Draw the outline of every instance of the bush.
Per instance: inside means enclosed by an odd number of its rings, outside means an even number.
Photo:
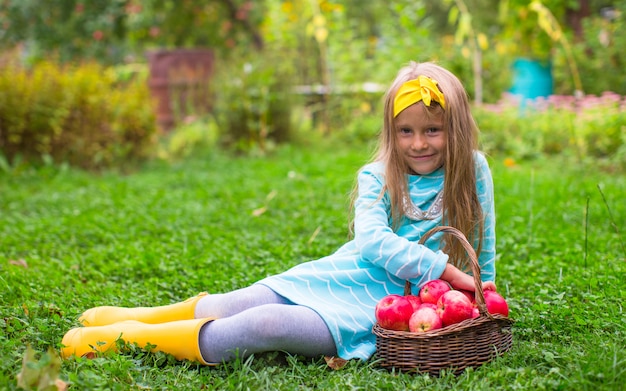
[[[120,160],[124,161],[138,159],[146,156],[154,140],[156,129],[153,107],[146,82],[138,78],[119,83],[112,69],[106,69],[94,63],[63,67],[50,62],[42,62],[29,69],[11,62],[0,69],[0,149],[10,163],[19,157],[35,162],[49,157],[58,162],[64,162],[85,168],[95,168],[109,165]]]
[[[264,152],[275,143],[290,142],[293,129],[292,109],[295,103],[295,98],[291,91],[291,79],[289,70],[282,68],[280,58],[269,52],[265,56],[254,55],[219,63],[217,73],[212,82],[216,104],[214,116],[220,130],[220,142],[230,150],[246,153],[255,150]]]
[[[199,153],[203,153],[211,148],[215,148],[219,132],[216,122],[212,118],[196,117],[190,116],[159,141],[161,141],[158,151],[158,157],[164,160],[173,161],[187,158]]]
[[[552,96],[527,102],[522,106],[516,103],[503,101],[495,105],[485,105],[475,108],[474,113],[482,135],[482,147],[491,154],[502,154],[512,158],[527,159],[545,155],[565,154],[574,156],[580,159],[593,159],[605,161],[615,167],[626,166],[624,156],[626,137],[626,99],[616,94],[607,92],[599,96],[588,95],[578,99],[572,96]]]

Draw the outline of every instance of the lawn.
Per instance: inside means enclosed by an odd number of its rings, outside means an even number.
[[[175,163],[154,162],[137,169],[93,174],[58,166],[0,171],[0,332],[0,389],[17,390],[16,375],[20,372],[27,344],[42,356],[50,346],[57,350],[64,332],[77,325],[77,316],[88,307],[109,304],[128,306],[170,304],[204,291],[221,292],[243,287],[263,277],[332,252],[347,239],[348,197],[357,170],[369,157],[368,147],[305,148],[283,147],[268,157],[228,157],[216,151]],[[456,377],[390,373],[377,367],[375,359],[366,363],[354,361],[339,371],[329,369],[322,358],[314,360],[272,353],[212,368],[175,360],[163,353],[149,354],[131,346],[122,354],[108,354],[93,360],[64,360],[59,375],[72,389],[279,390],[325,389],[430,390],[621,390],[626,382],[626,317],[623,306],[626,296],[626,202],[626,177],[554,158],[506,165],[502,159],[491,158],[496,194],[498,249],[498,290],[508,298],[514,323],[514,348],[502,357]]]

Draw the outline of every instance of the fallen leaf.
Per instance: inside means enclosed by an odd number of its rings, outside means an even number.
[[[57,315],[62,316],[63,314],[63,313],[60,308],[53,304],[49,304],[47,309],[49,314],[52,315]]]
[[[328,366],[329,367],[334,370],[339,370],[343,368],[348,362],[349,361],[338,357],[334,357],[326,356],[324,358]]]
[[[257,217],[263,214],[267,211],[267,207],[260,207],[262,208],[255,209],[252,213],[253,216],[256,217]]]
[[[22,369],[17,375],[17,383],[18,387],[28,390],[35,386],[37,382],[37,378],[39,374],[39,369],[34,366],[28,364],[35,361],[36,352],[28,345],[23,358]]]
[[[277,190],[272,190],[266,197],[266,202],[270,202],[278,193]]]
[[[266,197],[265,204],[266,205],[257,209],[253,210],[252,214],[255,218],[265,213],[268,209],[269,202],[279,193],[275,190],[272,190]]]
[[[318,226],[315,230],[312,235],[309,239],[307,243],[309,244],[307,245],[311,245],[320,232],[321,230],[321,226]]]
[[[56,386],[58,391],[63,391],[67,390],[68,386],[68,384],[62,380],[60,379],[56,379],[55,382],[55,386]]]
[[[28,268],[27,262],[23,259],[18,259],[20,260],[10,260],[9,263],[16,266],[20,266],[26,268]]]
[[[91,351],[82,355],[81,357],[91,360],[97,358],[96,352],[92,351]]]
[[[67,388],[67,383],[58,378],[61,366],[61,360],[53,348],[49,348],[47,352],[41,355],[41,359],[37,359],[37,352],[28,345],[23,358],[22,370],[17,375],[17,386],[25,390],[60,391],[65,391]]]

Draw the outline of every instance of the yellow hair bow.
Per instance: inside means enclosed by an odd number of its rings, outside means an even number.
[[[426,76],[420,75],[418,78],[404,83],[399,89],[394,99],[394,118],[402,111],[411,105],[420,101],[423,101],[426,106],[430,106],[431,100],[437,102],[445,109],[445,99],[443,93],[439,90],[437,81],[434,80]]]

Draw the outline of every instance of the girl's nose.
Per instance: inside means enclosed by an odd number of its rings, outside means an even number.
[[[413,140],[412,147],[415,150],[422,150],[427,148],[428,144],[425,136],[421,134],[416,134]]]

